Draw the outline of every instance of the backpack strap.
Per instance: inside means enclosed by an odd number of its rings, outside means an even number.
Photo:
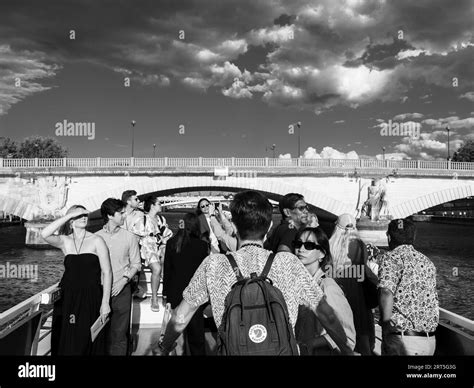
[[[268,258],[266,262],[265,266],[260,276],[265,277],[269,276],[268,275],[273,262],[275,255],[274,253],[271,253]]]
[[[237,281],[240,281],[244,279],[240,270],[235,260],[234,256],[230,253],[229,252],[226,256],[237,278]]]

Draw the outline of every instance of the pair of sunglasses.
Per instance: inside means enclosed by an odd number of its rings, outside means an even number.
[[[299,240],[294,242],[294,246],[296,249],[300,249],[303,245],[306,250],[314,250],[316,249],[320,251],[325,252],[324,248],[321,246],[313,242],[309,241],[303,242]]]
[[[205,205],[200,205],[200,209],[201,208],[209,207],[211,205],[209,204],[203,204]]]
[[[294,207],[293,210],[297,209],[302,212],[305,210],[308,210],[309,212],[309,208],[308,205],[301,205],[303,206]]]

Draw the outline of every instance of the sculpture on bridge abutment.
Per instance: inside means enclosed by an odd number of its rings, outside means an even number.
[[[382,219],[390,219],[390,216],[388,208],[389,203],[388,199],[388,188],[387,184],[390,183],[388,179],[383,180],[379,178],[373,178],[371,184],[367,190],[367,200],[363,203],[362,208],[360,214],[360,218],[368,218],[372,221],[378,221]],[[365,186],[365,185],[360,189],[361,191]]]
[[[51,220],[61,216],[66,203],[68,194],[69,178],[63,177],[50,177],[29,178],[29,179],[18,177],[8,179],[6,183],[6,196],[11,203],[9,205],[9,210],[18,216],[32,221],[42,219],[47,220]]]
[[[67,201],[68,187],[68,178],[64,177],[47,177],[45,178],[39,178],[36,183],[38,188],[38,192],[39,206],[42,212],[39,218],[50,219],[54,219],[61,216],[61,211],[64,207]]]

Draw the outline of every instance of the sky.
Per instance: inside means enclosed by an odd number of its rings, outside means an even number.
[[[132,130],[135,157],[186,157],[273,157],[298,157],[298,133],[301,146],[299,155],[309,158],[382,158],[382,152],[389,159],[446,159],[448,139],[445,127],[450,126],[450,154],[465,141],[474,138],[474,2],[470,0],[325,0],[318,1],[240,0],[215,1],[101,0],[3,0],[0,4],[0,135],[19,141],[30,135],[52,136],[68,148],[70,157],[129,157],[132,153]],[[87,123],[94,129],[93,136],[85,136],[73,130],[69,134],[60,132],[65,120],[74,130],[76,123]],[[420,128],[418,135],[393,129],[403,123],[408,128]]]

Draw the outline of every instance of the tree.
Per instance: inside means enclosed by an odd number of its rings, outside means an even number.
[[[55,139],[50,137],[32,136],[25,139],[20,145],[18,151],[18,158],[62,158],[67,156],[68,150],[63,146]]]
[[[459,148],[457,152],[454,153],[452,161],[463,162],[474,162],[474,141],[472,140],[468,140],[470,141],[465,142],[465,144]]]
[[[0,137],[0,158],[17,157],[18,147],[15,141],[7,137]]]

